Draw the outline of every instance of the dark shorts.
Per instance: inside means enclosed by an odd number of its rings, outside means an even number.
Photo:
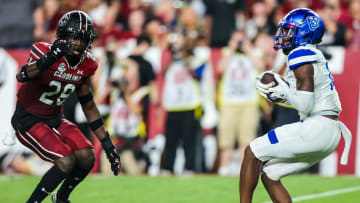
[[[55,125],[52,125],[36,117],[29,115],[19,117],[16,112],[19,112],[19,106],[17,106],[17,110],[14,115],[12,121],[12,123],[16,131],[16,135],[19,141],[34,152],[41,158],[46,161],[53,162],[58,158],[59,158],[73,154],[74,151],[85,148],[92,148],[93,146],[89,140],[83,135],[76,125],[67,120],[63,118],[59,118]],[[25,124],[23,118],[27,118],[24,120],[31,120],[31,125],[26,124],[26,128],[19,128],[19,123]]]

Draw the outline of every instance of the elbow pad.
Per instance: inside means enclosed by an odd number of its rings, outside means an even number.
[[[306,114],[310,113],[314,105],[314,92],[302,91],[298,90],[294,90],[290,89],[287,93],[287,101],[286,103],[291,105],[297,109],[298,111]]]

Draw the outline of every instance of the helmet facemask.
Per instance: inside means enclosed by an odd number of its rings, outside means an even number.
[[[320,43],[325,30],[324,24],[322,20],[316,13],[309,9],[303,8],[299,8],[293,10],[286,15],[279,23],[277,32],[274,38],[274,50],[282,49],[285,54],[287,54],[292,50],[299,46],[310,44],[318,44]]]
[[[69,48],[65,56],[71,66],[76,66],[81,60],[82,62],[84,52],[88,49],[90,42],[90,40],[83,37],[78,34],[70,33],[63,36],[62,35],[62,39],[66,41],[69,45]]]
[[[89,47],[90,43],[90,39],[83,37],[79,35],[70,34],[66,36],[66,41],[69,45],[69,54],[74,55],[80,55],[84,53]]]
[[[289,48],[293,47],[295,40],[295,34],[297,29],[295,27],[285,26],[278,26],[278,29],[273,39],[274,39],[274,44],[273,48],[276,50],[285,48]]]
[[[59,21],[56,35],[57,39],[64,40],[69,44],[69,49],[65,56],[71,65],[73,66],[77,64],[81,61],[86,50],[91,48],[91,44],[95,36],[95,31],[94,26],[89,16],[85,13],[81,11],[70,11],[63,16]]]

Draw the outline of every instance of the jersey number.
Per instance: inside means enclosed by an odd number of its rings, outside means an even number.
[[[49,83],[49,87],[53,87],[57,88],[53,91],[49,92],[44,92],[39,99],[39,101],[48,105],[52,105],[54,102],[54,100],[47,98],[58,94],[61,90],[61,82],[57,81],[52,81]],[[75,85],[70,83],[66,84],[63,90],[59,96],[56,100],[56,105],[60,106],[61,105],[62,105],[65,100],[73,93],[75,89]]]
[[[331,80],[330,85],[330,89],[333,90],[334,88],[334,78],[333,78],[329,68],[328,65],[327,61],[326,64],[326,69],[328,70],[329,74],[329,79]]]

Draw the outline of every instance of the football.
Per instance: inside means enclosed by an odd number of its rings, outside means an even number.
[[[275,79],[274,74],[270,73],[265,73],[260,80],[260,82],[271,87],[274,87],[278,85],[278,83]]]
[[[261,83],[269,87],[274,87],[278,85],[278,82],[277,82],[273,73],[268,72],[264,74],[263,75],[260,80]],[[266,95],[269,100],[273,102],[284,102],[284,100],[280,98],[274,97],[273,97],[271,94],[271,93]],[[282,79],[285,81],[283,78]]]

